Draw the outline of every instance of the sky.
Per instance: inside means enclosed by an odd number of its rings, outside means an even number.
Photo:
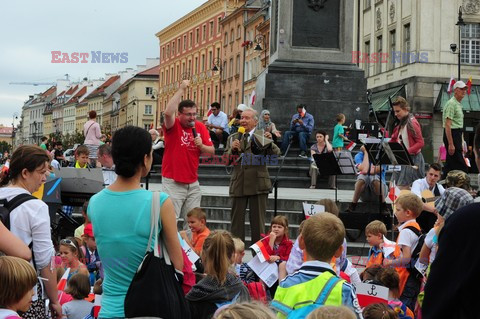
[[[115,0],[86,0],[82,1],[48,0],[18,0],[2,2],[2,18],[0,24],[0,124],[12,127],[12,119],[17,126],[20,119],[13,119],[16,114],[20,115],[22,107],[29,95],[46,91],[50,86],[10,85],[9,82],[54,82],[58,79],[65,78],[64,74],[69,74],[71,80],[80,80],[86,77],[90,79],[104,78],[106,73],[115,73],[126,68],[134,68],[145,63],[145,59],[159,57],[159,47],[156,33],[207,1],[203,0],[147,0],[137,1]],[[91,63],[91,55],[87,59],[89,63],[52,63],[52,51],[60,51],[65,53],[100,51],[106,53],[127,53],[128,63]]]

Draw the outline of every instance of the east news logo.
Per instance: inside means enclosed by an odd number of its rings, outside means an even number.
[[[52,58],[50,63],[115,63],[128,63],[128,53],[126,52],[117,53],[97,51],[85,52],[74,52],[70,54],[65,52],[57,51],[51,51]]]

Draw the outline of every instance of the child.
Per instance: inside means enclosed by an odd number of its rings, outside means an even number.
[[[18,319],[22,318],[16,313],[19,311],[26,312],[30,307],[34,293],[34,288],[37,282],[37,275],[33,267],[26,261],[18,257],[6,256],[0,256],[0,319]]]
[[[285,262],[288,260],[293,244],[291,240],[288,237],[288,222],[287,217],[280,215],[274,217],[271,223],[270,233],[261,240],[265,245],[267,251],[270,256],[269,263],[277,262],[278,263]]]
[[[340,151],[343,149],[344,145],[344,141],[348,140],[344,135],[344,128],[343,124],[345,123],[346,118],[344,114],[340,113],[339,113],[336,118],[337,123],[334,128],[332,147],[336,150]]]
[[[291,250],[288,260],[286,264],[286,271],[288,275],[292,274],[298,270],[301,266],[304,261],[304,256],[303,251],[299,246],[299,240],[301,232],[302,232],[305,221],[304,219],[300,224],[298,230],[298,234],[299,234]],[[283,278],[279,276],[280,281],[284,279],[284,276]]]
[[[389,289],[388,305],[393,309],[399,314],[399,318],[412,319],[415,317],[411,309],[408,308],[403,302],[398,299],[400,295],[399,290],[400,278],[396,270],[391,268],[385,268],[381,273],[379,277],[381,284]]]
[[[306,220],[301,234],[299,238],[299,247],[304,250],[307,260],[296,273],[288,276],[280,283],[271,306],[276,311],[279,318],[284,318],[294,309],[299,312],[303,307],[311,305],[312,301],[316,300],[321,292],[328,288],[329,294],[324,294],[325,298],[321,304],[336,305],[344,305],[352,309],[356,313],[357,317],[361,317],[361,313],[353,286],[338,277],[330,264],[333,257],[338,257],[342,254],[345,229],[341,220],[332,214],[318,214]]]
[[[77,241],[77,242],[82,243],[82,234],[83,236],[85,226],[89,223],[88,217],[87,214],[87,210],[89,202],[87,199],[82,206],[82,210],[81,212],[84,219],[84,224],[80,225],[79,227],[75,229],[74,236]]]
[[[365,231],[366,239],[371,248],[370,249],[368,254],[368,258],[366,266],[367,268],[374,264],[383,264],[384,255],[382,250],[384,241],[383,239],[387,234],[387,230],[386,225],[382,222],[378,220],[374,220],[365,226]]]
[[[308,315],[305,319],[332,319],[336,318],[349,319],[356,319],[356,315],[354,314],[352,310],[344,306],[333,306],[325,305],[327,306],[320,307],[315,310]]]
[[[71,162],[71,167],[80,168],[92,168],[94,167],[90,165],[89,160],[89,155],[90,153],[88,148],[84,145],[79,145],[75,151],[75,162]]]
[[[416,195],[412,193],[399,195],[399,197],[395,203],[395,214],[399,223],[399,234],[396,242],[400,249],[401,255],[394,259],[384,259],[383,265],[387,267],[396,267],[400,277],[400,281],[399,290],[401,295],[400,299],[409,309],[414,309],[416,300],[420,290],[420,280],[415,275],[411,275],[410,270],[413,274],[415,270],[412,265],[412,255],[419,241],[420,228],[415,218],[419,216],[423,209],[423,204],[420,198]]]
[[[235,302],[250,301],[248,290],[237,276],[230,271],[235,250],[233,240],[229,232],[221,230],[219,231],[213,231],[205,240],[202,252],[202,260],[204,264],[206,276],[198,282],[186,296],[190,306],[190,311],[197,319],[211,318],[217,309],[223,305]]]
[[[88,276],[80,273],[77,273],[70,278],[68,285],[65,292],[69,294],[73,297],[73,300],[64,304],[62,307],[63,318],[72,319],[82,319],[91,313],[94,304],[83,299],[89,296],[90,290],[90,282]]]
[[[83,237],[82,236],[84,244],[81,248],[82,252],[85,257],[85,264],[87,267],[89,274],[90,284],[93,286],[96,280],[103,276],[103,272],[101,267],[101,263],[96,244],[95,238],[93,232],[93,228],[91,222],[85,226]]]
[[[276,318],[273,312],[265,305],[261,303],[257,302],[252,302],[250,303],[235,303],[218,310],[215,314],[213,318],[218,319],[240,319],[244,318],[267,319],[274,319]]]
[[[371,304],[364,308],[363,313],[363,318],[366,319],[397,319],[399,318],[397,313],[386,304],[382,303],[373,303],[375,304]]]
[[[185,231],[181,231],[180,234],[181,236],[195,252],[199,255],[201,255],[202,247],[206,238],[210,235],[210,230],[206,226],[206,214],[201,208],[197,207],[187,213],[187,221],[191,232],[191,236]]]
[[[86,267],[80,260],[83,260],[83,255],[77,244],[75,239],[71,237],[60,240],[59,253],[62,261],[62,265],[65,270],[69,268],[71,269],[68,275],[68,281],[75,273],[81,273],[87,276],[90,275]]]
[[[235,263],[235,267],[237,274],[244,283],[247,284],[253,282],[258,281],[258,278],[253,271],[247,264],[243,262],[243,258],[245,254],[245,244],[241,239],[237,238],[233,238],[235,249],[234,259]]]

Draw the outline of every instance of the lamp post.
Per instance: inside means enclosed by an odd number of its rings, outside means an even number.
[[[460,6],[458,12],[458,20],[456,24],[458,27],[458,40],[459,38],[458,46],[454,43],[450,44],[450,48],[453,54],[457,54],[458,56],[458,81],[461,80],[461,32],[462,26],[465,26],[466,24],[463,19],[462,14],[462,6]],[[457,49],[458,47],[458,51],[457,53]]]
[[[223,67],[222,65],[223,61],[219,58],[218,57],[213,59],[213,64],[212,71],[215,72],[219,72],[220,79],[219,88],[219,103],[222,104],[222,94],[221,96],[222,88],[222,75]]]
[[[15,127],[14,123],[15,119],[18,119],[18,113],[16,112],[14,112],[12,116],[12,152],[14,148],[14,145],[15,133]]]
[[[156,129],[157,125],[157,113],[159,108],[158,107],[158,91],[154,89],[152,91],[151,99],[155,101],[154,123],[153,126],[154,126],[153,129]]]
[[[265,37],[261,34],[259,34],[255,36],[255,40],[256,46],[255,45],[254,51],[255,51],[259,52],[264,51],[264,57],[262,65],[265,69],[266,65],[266,47],[264,48],[262,48],[261,44],[264,43]]]

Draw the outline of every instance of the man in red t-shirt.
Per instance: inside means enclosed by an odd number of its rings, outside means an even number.
[[[184,229],[187,225],[186,220],[186,213],[196,207],[200,207],[201,201],[201,192],[198,180],[198,170],[200,154],[205,153],[214,154],[215,150],[210,138],[210,134],[204,124],[196,120],[196,105],[194,101],[188,100],[181,101],[182,96],[189,85],[189,80],[184,80],[177,91],[168,103],[164,115],[164,136],[165,148],[162,166],[162,179],[163,191],[169,195],[174,205],[177,218],[184,217]],[[178,116],[175,118],[175,110],[178,110]],[[194,138],[193,127],[197,135]]]

